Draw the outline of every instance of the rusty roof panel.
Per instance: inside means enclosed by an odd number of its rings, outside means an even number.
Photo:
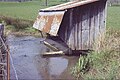
[[[33,26],[35,28],[39,30],[50,34],[54,36],[56,36],[60,26],[62,19],[64,15],[65,11],[56,11],[54,12],[39,12],[39,14]]]
[[[61,23],[62,21],[62,19],[64,15],[65,11],[67,11],[67,9],[73,8],[79,6],[94,2],[98,1],[100,0],[89,0],[81,1],[77,0],[75,1],[69,2],[55,6],[44,9],[41,9],[37,18],[33,26],[35,28],[39,30],[50,34],[54,36],[57,36],[58,31]]]
[[[64,10],[76,7],[80,6],[94,2],[98,1],[100,0],[87,0],[81,1],[77,0],[75,1],[69,2],[55,6],[43,9],[39,10],[42,11],[46,11],[59,10]]]

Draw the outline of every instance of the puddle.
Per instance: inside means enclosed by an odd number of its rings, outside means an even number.
[[[38,38],[31,36],[26,36],[18,37],[13,35],[9,35],[7,38],[9,45],[11,55],[13,60],[14,66],[16,70],[17,75],[19,80],[24,79],[30,80],[32,79],[36,80],[37,79],[41,80],[45,79],[49,80],[54,79],[54,80],[59,79],[74,79],[71,74],[70,68],[74,66],[78,60],[79,57],[73,56],[69,57],[67,56],[47,57],[43,57],[40,55],[48,50],[44,44],[40,42],[44,40],[43,38]],[[12,67],[11,65],[10,72],[10,77],[11,79],[15,79],[15,75]]]

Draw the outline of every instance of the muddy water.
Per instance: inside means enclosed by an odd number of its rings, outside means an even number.
[[[14,66],[16,70],[17,75],[19,80],[23,79],[32,80],[30,79],[37,80],[47,80],[53,80],[62,79],[66,80],[74,79],[70,72],[71,67],[73,67],[76,63],[79,57],[73,56],[62,56],[46,57],[42,57],[41,54],[49,50],[48,49],[42,42],[45,39],[41,38],[37,38],[32,36],[24,36],[20,37],[12,35],[9,35],[7,38],[9,45],[10,51],[13,61]],[[10,71],[11,75],[10,76],[11,79],[16,79],[14,71],[11,65]]]

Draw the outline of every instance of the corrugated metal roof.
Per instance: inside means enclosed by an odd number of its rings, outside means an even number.
[[[76,1],[69,2],[55,6],[44,9],[41,9],[37,18],[33,26],[35,28],[39,30],[50,34],[54,36],[57,36],[58,31],[64,15],[65,11],[68,11],[66,10],[72,8],[76,7],[90,3],[95,2],[100,0],[90,0],[80,1],[76,0]]]
[[[62,4],[55,6],[43,9],[39,10],[42,11],[52,11],[63,10],[70,9],[71,8],[80,6],[91,3],[98,1],[100,0],[86,0],[82,1],[76,0],[77,1],[73,1]]]
[[[39,14],[33,26],[35,28],[39,30],[50,34],[54,36],[56,36],[59,29],[60,25],[62,21],[63,16],[65,12],[66,11],[58,11],[56,12],[39,12]]]

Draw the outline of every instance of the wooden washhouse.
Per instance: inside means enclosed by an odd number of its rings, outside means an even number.
[[[69,51],[79,51],[90,50],[94,50],[94,46],[97,45],[97,47],[98,47],[100,43],[104,38],[105,33],[106,29],[106,20],[107,4],[107,0],[86,0],[82,1],[77,0],[70,2],[69,2],[55,6],[40,10],[37,18],[33,26],[35,28],[43,32],[47,33],[51,36],[58,38],[61,41],[63,41],[59,44],[65,44],[65,46],[69,48]],[[64,46],[62,51],[57,48],[53,45],[52,47],[53,48],[59,52],[55,52],[56,54],[64,52],[65,49],[66,51],[66,48]],[[48,45],[49,46],[51,46],[52,45],[50,41],[44,43]],[[69,53],[70,55],[70,52]]]

